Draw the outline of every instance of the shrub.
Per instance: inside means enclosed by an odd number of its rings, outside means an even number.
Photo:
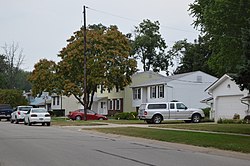
[[[121,112],[123,113],[119,113],[115,114],[115,118],[118,119],[129,120],[133,120],[137,119],[137,117],[138,113],[136,112]]]
[[[220,118],[217,122],[217,123],[222,124],[246,124],[247,122],[247,121],[239,119],[222,119]]]
[[[209,116],[211,108],[207,107],[209,108],[206,108],[202,109],[204,113],[206,118],[209,118]]]

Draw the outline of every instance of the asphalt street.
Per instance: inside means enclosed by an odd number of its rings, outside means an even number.
[[[202,166],[236,166],[234,165],[246,166],[250,166],[250,159],[244,159],[232,156],[233,157],[196,151],[191,148],[182,148],[175,146],[168,146],[168,144],[151,141],[147,141],[136,138],[135,139],[131,138],[127,139],[124,137],[104,134],[100,134],[93,132],[79,130],[79,128],[63,128],[51,126],[51,127],[37,125],[35,126],[26,126],[22,124],[12,124],[8,122],[0,122],[0,166]]]

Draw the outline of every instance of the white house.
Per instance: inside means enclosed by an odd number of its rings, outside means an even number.
[[[133,99],[132,106],[138,108],[142,103],[153,102],[166,102],[176,100],[184,102],[186,106],[190,107],[199,108],[204,108],[208,106],[205,104],[200,102],[203,98],[208,98],[209,96],[205,91],[206,88],[214,82],[217,78],[206,73],[199,71],[195,71],[197,72],[192,72],[170,76],[158,79],[150,79],[144,82],[145,83],[134,84],[130,87],[133,89]]]
[[[233,119],[234,115],[236,114],[240,115],[240,119],[242,119],[247,115],[249,115],[249,110],[247,103],[242,100],[243,98],[247,99],[248,94],[248,90],[241,91],[238,86],[232,79],[229,75],[225,74],[219,79],[207,88],[206,90],[212,97],[212,102],[211,115],[214,120],[217,121],[220,119]]]
[[[78,109],[83,108],[83,107],[77,100],[73,95],[69,96],[70,97],[65,96],[61,96],[56,94],[52,94],[51,98],[51,110],[56,114],[61,116],[65,116],[65,115],[69,114],[70,111],[74,111]]]

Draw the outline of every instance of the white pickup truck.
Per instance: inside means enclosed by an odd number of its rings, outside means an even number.
[[[140,106],[138,114],[139,119],[145,120],[148,123],[160,124],[163,120],[183,120],[186,122],[192,121],[194,123],[199,123],[201,119],[205,117],[204,112],[200,109],[196,109],[188,108],[181,102],[162,102],[160,103],[145,103]]]

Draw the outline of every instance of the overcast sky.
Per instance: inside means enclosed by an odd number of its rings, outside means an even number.
[[[58,62],[60,59],[56,56],[62,48],[66,46],[66,40],[76,31],[81,27],[83,18],[82,12],[83,10],[83,5],[88,6],[87,13],[87,24],[96,24],[101,23],[106,26],[113,25],[117,25],[120,31],[122,31],[124,34],[133,32],[135,26],[138,26],[143,19],[149,19],[152,21],[159,21],[161,25],[160,31],[168,46],[170,49],[174,42],[185,38],[192,42],[197,37],[198,33],[191,24],[193,20],[188,11],[188,5],[194,2],[194,0],[0,0],[0,46],[4,46],[5,43],[9,45],[14,42],[19,44],[19,47],[22,48],[25,58],[22,68],[28,71],[32,71],[35,63],[44,58]],[[4,53],[1,48],[0,53]]]

